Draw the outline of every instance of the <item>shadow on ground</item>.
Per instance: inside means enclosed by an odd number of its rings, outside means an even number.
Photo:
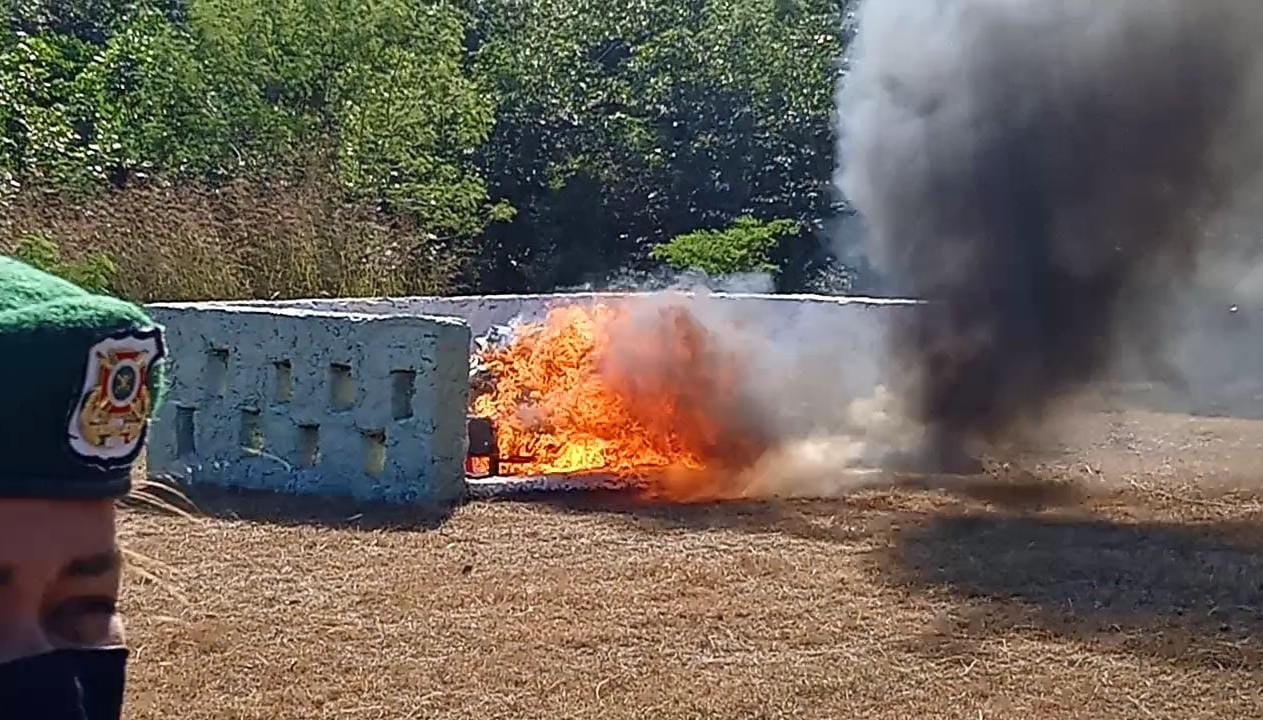
[[[960,652],[951,645],[1019,632],[1040,632],[1067,639],[1112,644],[1120,651],[1212,666],[1258,669],[1263,663],[1263,518],[1210,524],[1124,523],[1100,519],[1072,519],[987,513],[932,516],[920,524],[897,531],[880,567],[887,579],[927,591],[945,591],[967,603],[930,636],[917,641],[926,649],[942,643],[946,652]]]
[[[1140,522],[1102,517],[1089,494],[1075,483],[1024,478],[903,478],[834,500],[676,505],[647,502],[625,495],[571,495],[538,498],[563,512],[608,514],[652,532],[717,530],[780,534],[815,541],[886,546],[871,557],[878,578],[893,588],[945,598],[950,606],[936,627],[909,641],[911,651],[956,655],[973,653],[985,640],[1029,634],[1091,645],[1094,652],[1107,651],[1212,667],[1263,668],[1263,516],[1245,515],[1219,522]]]
[[[1082,494],[1074,484],[1025,478],[1018,479],[983,476],[945,481],[908,476],[891,477],[869,483],[860,491],[825,500],[756,500],[682,504],[656,501],[631,492],[606,491],[543,493],[482,502],[506,502],[548,507],[561,512],[606,516],[632,522],[640,529],[652,532],[726,530],[754,533],[775,533],[822,541],[850,542],[873,531],[873,523],[888,523],[890,515],[906,509],[906,498],[891,498],[890,490],[923,491],[1014,509],[1034,510],[1078,504]],[[152,487],[161,502],[131,501],[128,505],[138,512],[185,512],[198,516],[290,526],[307,525],[339,529],[368,530],[426,530],[441,527],[459,506],[436,510],[380,503],[364,503],[348,498],[292,495],[269,492],[185,485],[166,480]]]
[[[784,535],[816,542],[872,545],[881,549],[869,556],[878,579],[896,589],[946,599],[946,608],[937,625],[909,641],[912,651],[956,655],[973,653],[988,640],[1029,634],[1092,645],[1122,653],[1214,667],[1263,668],[1263,515],[1240,513],[1234,519],[1208,523],[1140,522],[1099,517],[1075,483],[1019,478],[979,477],[953,480],[898,478],[834,500],[676,504],[652,502],[628,493],[574,493],[543,495],[520,501],[564,513],[605,516],[649,533],[715,531]],[[450,516],[394,506],[355,504],[347,500],[197,488],[184,490],[199,514],[236,520],[363,530],[422,530],[440,527]]]
[[[863,500],[809,501],[730,501],[711,503],[674,504],[647,500],[630,493],[605,492],[540,495],[515,501],[547,506],[560,512],[601,516],[628,524],[647,533],[714,531],[727,531],[754,534],[778,534],[823,542],[852,543],[871,530],[867,511],[880,509]]]
[[[289,526],[314,526],[335,529],[366,530],[431,530],[442,526],[450,517],[455,507],[438,510],[381,503],[366,503],[347,498],[284,494],[260,491],[227,489],[206,486],[190,487],[167,482],[165,486],[175,489],[175,493],[159,491],[151,494],[158,497],[159,503],[141,499],[129,501],[128,506],[137,511],[170,514],[177,512],[206,517]]]
[[[685,504],[657,501],[632,493],[608,492],[541,493],[508,501],[545,505],[563,512],[608,516],[632,522],[641,530],[666,532],[719,530],[763,534],[779,534],[815,541],[850,543],[900,522],[910,509],[910,493],[920,493],[927,509],[932,509],[936,502],[966,501],[1017,511],[1032,511],[1077,506],[1085,500],[1085,492],[1075,483],[1043,480],[1028,475],[997,477],[987,475],[947,479],[923,476],[899,476],[889,475],[828,499],[747,500]]]

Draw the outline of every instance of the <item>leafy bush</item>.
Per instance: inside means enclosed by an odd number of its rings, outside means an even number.
[[[712,276],[718,276],[751,272],[773,272],[778,268],[770,260],[771,251],[782,241],[799,233],[800,225],[796,221],[782,219],[767,222],[743,215],[722,229],[704,229],[680,235],[668,242],[657,246],[650,253],[652,258],[663,261],[676,270],[698,270]]]
[[[42,270],[63,278],[91,292],[100,293],[107,293],[111,291],[117,269],[116,265],[109,255],[103,252],[91,252],[76,260],[63,259],[60,247],[54,240],[44,234],[34,233],[23,236],[19,241],[13,253],[14,257]]]

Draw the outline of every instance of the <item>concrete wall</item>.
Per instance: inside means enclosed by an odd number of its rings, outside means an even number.
[[[172,374],[169,396],[153,425],[148,456],[150,473],[173,474],[189,482],[284,492],[344,495],[366,500],[446,505],[464,493],[465,413],[468,402],[469,326],[459,319],[405,314],[391,316],[236,304],[161,304],[147,308],[167,330]]]
[[[844,407],[847,399],[867,395],[876,384],[890,381],[883,351],[892,318],[921,304],[917,300],[811,295],[724,293],[589,293],[522,295],[337,299],[285,301],[266,305],[318,311],[348,311],[379,315],[398,313],[449,315],[464,319],[471,328],[471,340],[493,327],[517,319],[529,321],[543,318],[551,308],[561,305],[632,302],[646,308],[684,298],[706,325],[731,337],[734,327],[743,336],[755,374],[767,378],[767,393],[812,398],[808,404]],[[801,412],[818,415],[820,411],[813,407]]]
[[[465,420],[471,343],[492,326],[540,318],[557,305],[634,302],[641,310],[672,301],[672,294],[575,293],[571,294],[311,300],[150,306],[156,319],[167,326],[174,373],[171,398],[155,421],[148,454],[151,472],[174,474],[195,482],[297,493],[341,494],[366,499],[432,504],[449,502],[464,493]],[[867,395],[875,384],[889,382],[893,368],[884,347],[892,325],[921,304],[913,300],[800,295],[714,294],[692,295],[688,305],[707,327],[719,328],[727,341],[748,352],[754,394],[767,397],[773,421],[787,428],[810,425],[844,411],[850,399]],[[1184,319],[1172,332],[1181,342],[1169,346],[1193,393],[1177,406],[1185,411],[1209,404],[1234,413],[1263,412],[1259,367],[1263,354],[1255,313],[1231,314],[1208,304],[1205,313]],[[1121,376],[1145,378],[1153,373],[1144,367],[1122,371]]]
[[[917,300],[816,295],[720,293],[699,294],[587,292],[521,295],[332,299],[283,301],[267,305],[305,309],[390,315],[397,313],[454,316],[464,319],[469,325],[473,336],[483,335],[491,326],[507,323],[515,318],[534,320],[542,318],[549,309],[561,305],[603,303],[685,297],[710,305],[722,305],[734,313],[775,328],[783,326],[785,320],[806,316],[831,317],[844,324],[855,318],[866,317],[865,311],[875,311],[874,316],[887,309],[913,307],[919,304]],[[259,305],[263,303],[246,302],[242,305]]]
[[[889,382],[890,367],[882,350],[892,320],[922,304],[914,299],[732,293],[694,294],[695,307],[741,324],[768,339],[775,350],[758,358],[768,375],[796,366],[802,383],[819,384],[824,377],[836,392],[823,394],[821,403],[834,403],[840,397],[855,397],[877,382]],[[1186,388],[1181,397],[1171,399],[1171,410],[1263,415],[1263,306],[1255,304],[1230,313],[1228,299],[1214,292],[1199,292],[1161,309],[1169,315],[1160,343],[1121,350],[1105,380],[1138,390],[1146,405],[1151,403],[1147,388],[1177,375]],[[453,315],[467,320],[475,337],[515,318],[529,320],[542,318],[549,308],[563,304],[647,300],[664,294],[593,292],[563,294],[393,298],[290,301],[286,306],[319,309],[348,309],[377,315],[397,312]]]

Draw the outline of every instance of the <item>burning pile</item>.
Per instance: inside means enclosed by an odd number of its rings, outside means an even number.
[[[519,325],[507,343],[486,345],[474,359],[489,381],[475,389],[470,415],[488,418],[494,423],[503,473],[519,475],[544,475],[600,472],[634,482],[652,478],[652,493],[675,499],[739,496],[725,472],[750,466],[769,446],[742,394],[747,367],[737,352],[727,347],[682,304],[654,302],[580,305],[553,308],[542,321]]]
[[[894,396],[884,386],[847,388],[841,380],[859,350],[836,336],[848,324],[816,313],[754,312],[751,307],[686,296],[653,295],[623,298],[616,302],[555,307],[540,320],[490,332],[476,347],[470,416],[487,419],[494,427],[501,474],[514,477],[472,478],[470,491],[484,497],[557,490],[632,489],[658,501],[683,502],[780,497],[831,497],[880,483],[891,456],[917,449],[923,442],[919,426],[908,423]]]
[[[1205,222],[1254,197],[1263,172],[1263,99],[1262,4],[1256,1],[1116,0],[1106,3],[1052,3],[1041,0],[865,1],[852,63],[839,96],[839,187],[864,220],[867,256],[898,292],[929,301],[892,323],[881,363],[897,398],[848,396],[846,352],[863,352],[828,331],[772,317],[779,341],[737,328],[737,321],[696,304],[655,300],[557,308],[540,322],[522,326],[507,345],[486,348],[477,359],[494,382],[473,400],[472,414],[492,420],[504,469],[516,474],[601,473],[627,478],[653,475],[653,491],[679,500],[832,492],[851,486],[839,470],[871,467],[926,473],[974,474],[982,468],[971,447],[997,444],[1056,409],[1057,401],[1107,373],[1121,345],[1153,348],[1161,327],[1155,305],[1186,287],[1213,238]]]

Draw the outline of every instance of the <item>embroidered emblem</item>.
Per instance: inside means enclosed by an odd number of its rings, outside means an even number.
[[[114,335],[104,339],[91,348],[81,395],[71,414],[68,428],[70,447],[82,459],[105,466],[125,465],[131,462],[144,440],[154,401],[149,385],[150,374],[155,364],[164,354],[160,330],[155,328]]]

